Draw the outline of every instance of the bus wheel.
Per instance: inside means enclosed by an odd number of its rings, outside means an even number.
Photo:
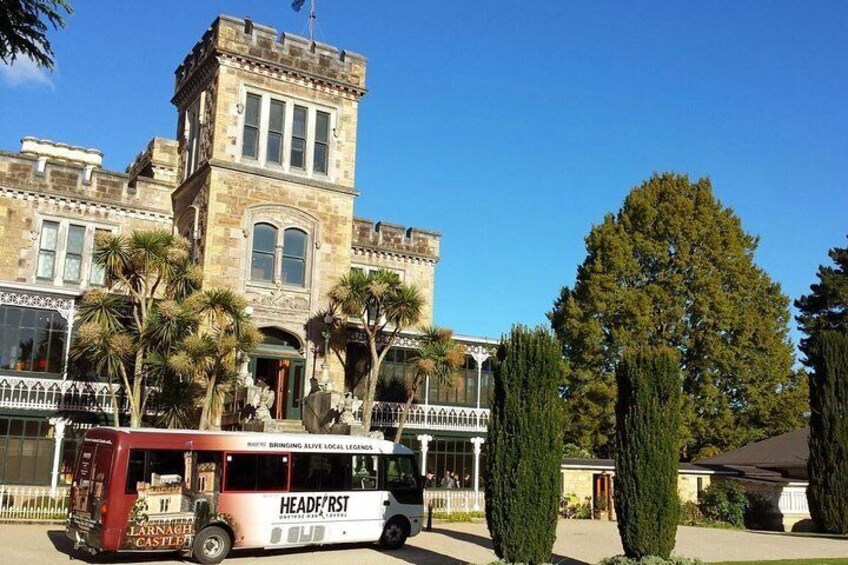
[[[394,517],[387,522],[384,528],[380,541],[381,545],[385,548],[391,550],[398,549],[403,546],[409,535],[410,528],[406,520],[398,517]]]
[[[202,530],[194,538],[192,549],[192,554],[195,560],[203,565],[214,565],[220,563],[227,555],[231,548],[232,542],[228,532],[221,528],[216,526],[210,526]]]

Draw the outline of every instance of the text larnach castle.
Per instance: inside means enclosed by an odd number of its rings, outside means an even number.
[[[18,153],[0,152],[0,376],[0,484],[62,484],[82,428],[111,421],[107,384],[75,374],[67,365],[77,298],[87,289],[103,283],[103,274],[90,259],[97,232],[129,233],[140,229],[173,229],[191,242],[192,252],[203,269],[203,286],[235,289],[250,300],[254,322],[267,337],[250,358],[248,378],[267,383],[276,394],[270,415],[283,427],[288,420],[297,428],[310,379],[326,363],[335,390],[357,390],[366,353],[354,326],[342,355],[324,354],[320,313],[328,308],[328,290],[350,269],[390,269],[418,288],[425,300],[423,323],[431,322],[435,272],[440,250],[440,233],[357,218],[354,213],[358,106],[365,93],[366,58],[239,19],[220,16],[177,68],[173,103],[177,109],[176,141],[155,137],[124,173],[102,169],[100,151],[26,137]],[[449,388],[432,383],[421,393],[408,422],[404,441],[423,455],[429,471],[472,474],[488,419],[491,340],[459,337],[467,350],[466,362]],[[412,331],[389,354],[382,370],[382,396],[372,415],[375,426],[395,427],[402,408],[391,384],[410,374],[409,353],[417,343]]]

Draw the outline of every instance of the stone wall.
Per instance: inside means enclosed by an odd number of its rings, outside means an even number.
[[[417,287],[425,301],[420,324],[430,324],[433,320],[433,309],[435,286],[435,268],[439,258],[440,233],[383,222],[376,223],[368,219],[355,218],[353,222],[353,266],[360,266],[389,269],[401,273],[404,283]]]
[[[125,174],[94,168],[86,164],[33,153],[28,154],[0,152],[0,232],[3,243],[3,252],[0,256],[0,280],[29,284],[35,283],[36,261],[41,223],[45,220],[65,220],[125,234],[137,229],[170,229],[172,224],[169,186],[153,179],[141,178],[131,187]],[[89,249],[94,232],[90,228],[86,242]]]

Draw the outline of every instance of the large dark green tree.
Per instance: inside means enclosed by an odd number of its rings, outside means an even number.
[[[626,556],[638,559],[651,555],[667,559],[674,547],[676,531],[680,510],[677,489],[681,394],[678,354],[673,349],[660,349],[625,353],[616,371],[617,391],[616,415],[615,492],[615,504],[621,540]]]
[[[28,58],[41,67],[52,68],[54,63],[52,47],[47,37],[48,24],[56,29],[65,27],[64,15],[72,12],[70,4],[67,0],[0,0],[0,61],[11,64],[20,56]]]
[[[823,331],[832,330],[848,332],[848,247],[842,248],[835,247],[828,252],[833,263],[829,265],[821,265],[817,272],[818,282],[811,286],[811,293],[796,300],[795,305],[800,312],[796,319],[800,330],[807,334],[806,338],[801,339],[800,348],[809,359],[817,336]]]
[[[809,477],[808,494],[811,516],[820,530],[830,533],[848,534],[848,334],[829,330],[817,335],[809,345],[808,359],[813,369],[809,379],[811,415],[810,424],[808,471]]]
[[[486,517],[496,554],[507,562],[536,564],[549,562],[555,537],[559,497],[559,469],[562,446],[562,407],[557,391],[562,375],[560,347],[555,337],[544,328],[528,329],[517,325],[500,345],[494,374],[495,384],[487,441]]]
[[[625,349],[647,346],[668,346],[680,352],[684,396],[682,438],[683,456],[708,455],[798,427],[806,408],[806,386],[801,373],[793,371],[793,348],[788,338],[789,302],[779,287],[753,260],[759,239],[743,231],[739,217],[715,198],[708,178],[692,183],[687,176],[668,173],[654,176],[630,192],[618,214],[610,214],[586,236],[587,256],[578,270],[574,288],[564,287],[548,317],[563,344],[567,368],[563,389],[568,415],[565,440],[604,455],[610,455],[614,424],[615,381],[613,372]]]

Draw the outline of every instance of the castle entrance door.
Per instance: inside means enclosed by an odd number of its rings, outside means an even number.
[[[268,386],[274,393],[274,402],[270,409],[271,417],[276,420],[301,420],[301,406],[304,393],[305,360],[300,353],[300,345],[298,339],[291,334],[277,328],[260,328],[266,339],[257,347],[252,357],[250,370],[257,385]]]
[[[270,410],[272,417],[277,420],[301,420],[301,402],[303,391],[304,359],[255,357],[254,361],[255,365],[254,378],[258,385],[262,380],[275,394],[274,402]]]

